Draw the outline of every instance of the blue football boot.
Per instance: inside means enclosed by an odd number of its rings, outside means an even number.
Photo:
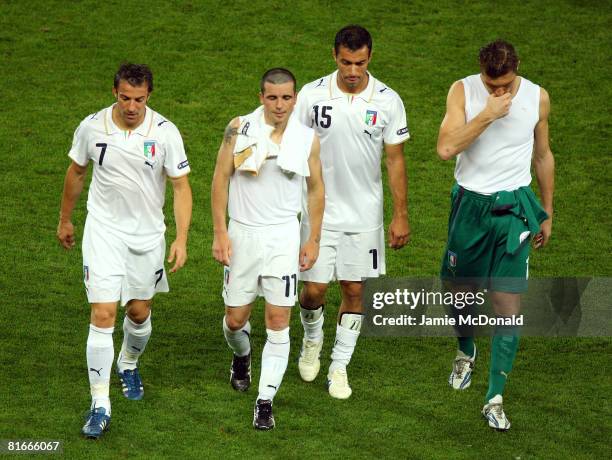
[[[106,415],[106,409],[102,407],[96,407],[98,408],[91,409],[89,413],[85,424],[82,429],[81,433],[86,437],[90,439],[97,439],[101,437],[105,431],[107,431],[109,427],[111,418],[109,415]]]
[[[124,395],[127,399],[134,400],[141,400],[144,395],[144,391],[142,382],[141,378],[139,374],[138,368],[132,369],[134,370],[127,369],[123,372],[118,372],[118,376],[122,385],[122,390]]]

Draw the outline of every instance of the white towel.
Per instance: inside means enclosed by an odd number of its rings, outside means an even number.
[[[269,146],[270,138],[273,128],[266,123],[264,117],[263,106],[259,106],[255,111],[248,115],[240,117],[240,124],[234,150],[234,164],[236,169],[257,175],[263,163],[269,155]],[[300,123],[296,115],[291,114],[286,128],[283,134],[277,159],[277,164],[285,173],[295,173],[305,177],[309,176],[308,160],[315,131]]]

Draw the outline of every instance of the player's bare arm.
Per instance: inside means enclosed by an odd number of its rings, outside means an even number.
[[[174,265],[170,270],[171,274],[183,267],[187,260],[187,240],[189,227],[191,222],[192,210],[192,193],[188,178],[188,174],[177,178],[170,178],[172,183],[174,200],[173,202],[176,225],[176,239],[171,245],[169,253],[168,262],[171,263],[174,261]]]
[[[462,81],[457,81],[450,88],[447,99],[447,110],[439,131],[437,150],[439,157],[444,160],[452,159],[472,144],[493,121],[506,115],[510,109],[512,97],[510,92],[499,96],[494,93],[490,94],[484,109],[467,124],[465,118],[465,98],[464,87]]]
[[[75,246],[76,241],[74,234],[74,227],[71,221],[71,216],[74,208],[82,191],[87,172],[87,166],[82,166],[73,161],[68,168],[66,173],[61,204],[59,221],[57,229],[57,237],[61,245],[66,249],[70,249]]]
[[[310,172],[310,176],[306,178],[307,188],[307,195],[310,229],[310,234],[308,239],[301,249],[299,259],[300,271],[310,270],[318,258],[321,235],[321,229],[325,203],[325,193],[320,156],[320,144],[318,136],[315,135],[308,162]]]
[[[407,204],[407,178],[404,154],[404,143],[398,144],[385,144],[384,148],[386,156],[385,160],[388,173],[390,189],[392,194],[393,210],[393,216],[388,231],[389,246],[394,249],[399,249],[406,245],[409,241],[411,231],[409,223]]]
[[[228,194],[229,180],[234,171],[233,151],[238,133],[239,123],[239,119],[235,118],[228,125],[225,130],[223,140],[219,149],[211,189],[211,202],[214,236],[212,250],[213,256],[216,260],[224,265],[229,265],[231,256],[231,248],[226,221],[226,212],[228,201]]]
[[[548,118],[550,111],[550,102],[548,93],[541,87],[540,94],[539,119],[534,131],[534,147],[533,164],[540,192],[540,198],[544,209],[550,217],[541,224],[540,232],[536,236],[534,240],[534,247],[537,248],[543,247],[547,244],[552,231],[553,209],[554,177],[554,157],[549,144],[549,131]]]

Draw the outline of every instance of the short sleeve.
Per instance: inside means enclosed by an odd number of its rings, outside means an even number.
[[[72,160],[81,166],[87,166],[90,158],[88,152],[88,130],[86,124],[86,119],[78,126],[74,133],[72,145],[68,155]]]
[[[165,153],[164,168],[168,176],[173,177],[179,177],[188,174],[190,171],[190,166],[186,155],[182,138],[176,126],[170,123],[165,123],[165,145],[164,143]]]
[[[309,107],[307,94],[303,87],[297,97],[297,102],[294,111],[297,115],[300,122],[308,127],[312,127],[311,113],[312,107]]]
[[[403,143],[410,138],[404,105],[401,99],[398,95],[395,95],[390,107],[389,116],[389,122],[385,127],[383,135],[384,143],[390,145]]]

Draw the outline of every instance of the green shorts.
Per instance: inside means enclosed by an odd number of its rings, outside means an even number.
[[[531,240],[539,228],[539,224],[548,217],[528,186],[511,192],[501,192],[490,195],[484,195],[466,190],[456,184],[451,192],[451,210],[449,219],[448,242],[442,259],[441,278],[459,285],[470,285],[481,288],[485,287],[495,291],[518,293],[526,291],[529,272],[528,264]]]

